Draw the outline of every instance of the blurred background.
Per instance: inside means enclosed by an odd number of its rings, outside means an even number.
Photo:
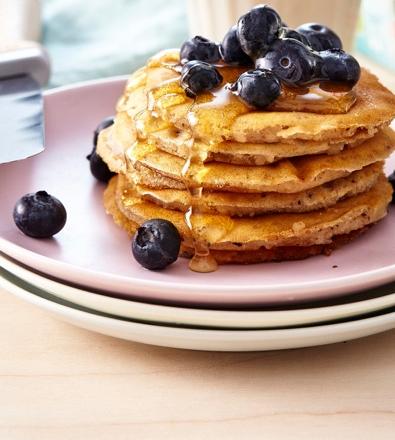
[[[52,63],[52,73],[49,86],[53,87],[88,79],[127,74],[144,63],[149,56],[164,48],[179,47],[189,34],[200,34],[218,40],[237,19],[253,5],[262,2],[250,0],[99,0],[92,1],[70,0],[0,0],[0,41],[24,39],[39,41],[48,49]],[[332,27],[342,38],[347,50],[357,53],[362,62],[385,76],[385,82],[395,89],[395,0],[268,0],[267,3],[277,9],[289,26],[293,27],[304,22],[313,21],[322,22]]]

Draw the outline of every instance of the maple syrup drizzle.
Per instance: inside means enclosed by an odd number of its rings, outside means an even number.
[[[213,272],[217,270],[218,264],[210,252],[210,244],[203,238],[200,229],[194,225],[194,220],[201,214],[200,207],[200,200],[203,195],[204,189],[202,185],[198,180],[198,176],[194,174],[193,170],[198,172],[203,169],[206,156],[200,150],[195,142],[193,127],[194,127],[193,108],[193,103],[188,113],[189,129],[189,138],[187,142],[189,149],[188,157],[185,161],[182,171],[182,175],[185,186],[189,193],[189,206],[184,216],[185,222],[191,233],[193,239],[194,249],[194,254],[189,263],[189,268],[193,271],[203,273]]]
[[[223,81],[220,87],[212,91],[199,94],[193,99],[187,97],[180,85],[179,76],[181,69],[177,52],[163,52],[149,61],[148,68],[164,67],[178,74],[152,87],[147,92],[147,110],[139,113],[135,118],[137,133],[137,141],[147,138],[147,133],[160,129],[161,125],[166,125],[167,115],[166,111],[172,107],[181,104],[188,103],[187,120],[187,130],[189,135],[188,144],[189,153],[182,170],[182,177],[190,197],[189,207],[185,214],[185,222],[192,235],[194,243],[194,254],[189,264],[190,269],[197,272],[213,272],[219,266],[210,252],[210,244],[203,237],[204,233],[199,226],[194,226],[194,221],[202,214],[199,210],[200,202],[204,192],[200,174],[203,169],[207,153],[199,150],[198,143],[195,143],[197,128],[200,135],[205,135],[198,140],[204,140],[213,144],[222,142],[228,135],[233,123],[238,116],[255,111],[228,90],[228,84],[235,82],[245,70],[237,67],[221,65],[216,66],[223,77]],[[314,84],[306,88],[292,88],[283,86],[281,95],[267,110],[272,111],[303,111],[317,113],[346,113],[356,101],[356,96],[353,90],[328,84]]]

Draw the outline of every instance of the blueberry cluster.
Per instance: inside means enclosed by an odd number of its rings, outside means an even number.
[[[184,43],[181,48],[180,57],[182,66],[181,85],[189,96],[216,88],[222,83],[222,77],[214,64],[222,62],[229,65],[254,66],[255,68],[243,73],[236,82],[229,87],[232,92],[236,94],[249,105],[259,108],[263,108],[270,104],[281,94],[281,82],[292,87],[305,86],[315,82],[328,81],[345,84],[351,87],[360,79],[360,67],[356,59],[342,49],[342,42],[335,32],[323,25],[314,23],[303,24],[294,30],[287,27],[275,10],[266,5],[260,5],[252,9],[240,18],[237,24],[229,30],[219,45],[201,36],[196,36]]]

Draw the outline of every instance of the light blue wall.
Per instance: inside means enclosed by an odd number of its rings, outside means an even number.
[[[361,12],[356,41],[356,45],[357,49],[385,67],[395,70],[395,0],[362,0],[361,7]]]
[[[53,65],[53,72],[50,85],[56,86],[82,80],[129,73],[146,62],[147,57],[164,48],[179,47],[187,35],[186,1],[180,0],[42,0],[43,16],[43,41],[50,53]]]

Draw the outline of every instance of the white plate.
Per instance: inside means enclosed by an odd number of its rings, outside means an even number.
[[[387,287],[380,297],[347,303],[323,307],[313,307],[289,310],[251,311],[236,311],[210,310],[164,306],[120,299],[77,288],[49,279],[31,271],[0,255],[0,266],[25,281],[57,297],[93,310],[121,317],[150,322],[194,326],[222,328],[276,328],[310,324],[347,318],[370,313],[390,307],[395,305],[395,293],[385,293],[394,291],[395,286]],[[369,297],[373,292],[364,292],[364,298]]]
[[[48,275],[91,289],[114,292],[149,302],[158,301],[168,304],[220,307],[240,307],[308,301],[338,296],[390,282],[395,280],[395,209],[387,218],[358,239],[329,256],[319,256],[302,261],[241,266],[222,266],[216,273],[200,274],[189,271],[186,259],[180,259],[165,271],[150,272],[140,267],[131,256],[130,243],[125,233],[105,214],[102,201],[103,185],[97,184],[90,174],[86,155],[91,149],[93,129],[103,117],[113,113],[115,103],[124,85],[124,79],[110,79],[105,81],[91,82],[51,91],[45,95],[46,150],[41,154],[23,161],[0,165],[0,205],[3,213],[0,217],[0,251],[27,265]],[[68,218],[65,228],[51,240],[35,240],[20,233],[13,223],[11,214],[16,200],[25,193],[43,189],[59,198],[66,206]]]
[[[26,283],[22,281],[23,288],[3,277],[0,277],[0,286],[19,297],[44,309],[63,320],[83,328],[114,337],[147,344],[186,349],[217,351],[254,351],[288,349],[322,345],[354,339],[378,333],[395,328],[395,311],[389,312],[372,317],[335,324],[289,329],[267,330],[216,330],[180,328],[170,326],[146,324],[125,320],[110,318],[102,315],[98,312],[87,312],[73,308],[70,304],[66,305],[59,304],[56,299],[48,300],[44,291],[37,295],[38,289],[31,285],[32,292]]]

